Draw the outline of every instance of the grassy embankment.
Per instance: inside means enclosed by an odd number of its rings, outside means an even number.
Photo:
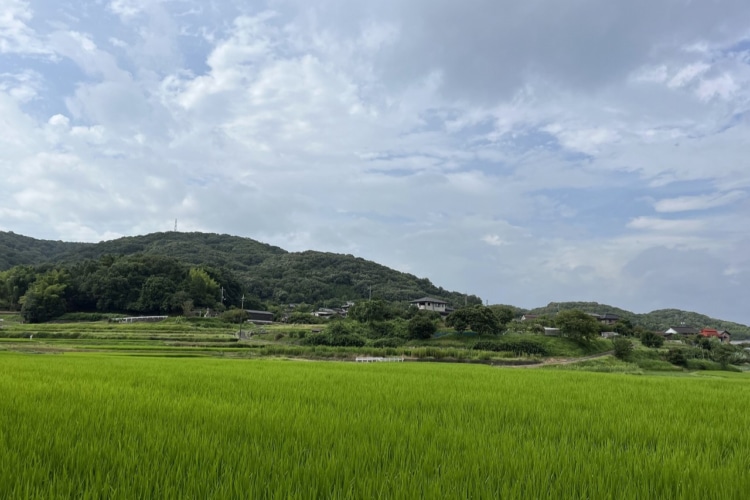
[[[0,498],[652,498],[744,498],[750,489],[750,417],[745,404],[750,398],[750,379],[745,373],[715,376],[663,377],[500,369],[471,365],[387,363],[368,365],[344,363],[300,363],[270,360],[173,359],[86,353],[39,355],[0,353]]]
[[[304,336],[324,327],[320,325],[275,325],[264,327],[244,326],[246,332],[252,331],[253,335],[247,340],[238,341],[236,334],[239,327],[214,319],[201,319],[187,320],[178,317],[156,323],[117,324],[104,321],[36,324],[21,324],[9,321],[0,332],[0,348],[19,350],[86,350],[132,352],[171,352],[176,354],[217,355],[247,357],[270,356],[350,359],[358,355],[399,356],[422,359],[518,363],[539,361],[543,356],[512,352],[492,352],[473,350],[472,346],[479,340],[476,336],[451,333],[427,340],[412,340],[399,347],[381,348],[371,346],[359,347],[302,346]],[[602,340],[585,345],[580,345],[568,339],[533,336],[533,340],[544,348],[545,355],[564,357],[582,356],[611,349],[611,342]],[[513,336],[503,336],[504,340],[512,340]]]

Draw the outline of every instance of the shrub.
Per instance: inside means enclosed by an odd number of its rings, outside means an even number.
[[[688,359],[685,352],[685,349],[669,349],[665,357],[666,361],[674,365],[686,367]]]
[[[320,333],[316,334],[312,334],[304,338],[301,342],[302,345],[325,346],[361,347],[366,344],[365,340],[357,336],[348,334],[341,334]]]
[[[302,339],[301,344],[304,345],[316,346],[319,345],[330,345],[330,340],[329,335],[322,333],[315,333],[310,335],[309,335]]]
[[[720,364],[716,362],[706,359],[687,359],[687,368],[691,370],[721,370],[722,368]]]
[[[95,322],[109,319],[121,316],[116,314],[97,313],[77,312],[69,312],[64,314],[58,318],[61,321],[84,322]]]
[[[661,347],[664,343],[664,339],[662,336],[650,331],[647,331],[642,334],[640,338],[641,342],[644,346],[653,348],[657,348]]]
[[[527,339],[502,339],[495,341],[478,341],[471,349],[498,352],[512,352],[517,355],[536,355],[545,356],[549,354],[547,348],[541,343],[531,338]]]
[[[642,360],[637,363],[640,368],[644,370],[651,371],[681,371],[682,368],[669,363],[665,361],[657,360],[645,359],[647,360]]]
[[[437,330],[435,323],[432,319],[422,315],[417,315],[410,319],[407,326],[409,335],[410,338],[417,339],[429,339]]]
[[[404,340],[400,338],[396,337],[390,337],[386,338],[375,339],[372,343],[372,347],[383,348],[394,348],[402,346],[404,344]]]
[[[614,353],[615,357],[621,360],[626,360],[630,358],[633,351],[633,346],[631,342],[626,338],[618,337],[613,340]]]

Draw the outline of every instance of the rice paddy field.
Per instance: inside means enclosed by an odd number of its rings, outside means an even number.
[[[742,372],[648,376],[430,363],[356,363],[204,358],[173,358],[96,353],[32,354],[0,351],[0,498],[648,498],[745,499],[750,491],[750,377]]]

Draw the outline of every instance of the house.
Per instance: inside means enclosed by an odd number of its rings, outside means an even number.
[[[539,318],[540,316],[541,315],[533,314],[525,314],[521,316],[521,321],[531,321]]]
[[[549,336],[560,336],[561,334],[560,329],[558,328],[554,328],[544,327],[544,335]]]
[[[342,312],[342,317],[347,317],[348,315],[349,309],[355,305],[355,302],[351,301],[347,301],[346,303],[339,308]]]
[[[614,325],[620,318],[619,316],[611,313],[606,313],[602,315],[594,313],[588,313],[589,315],[594,317],[598,321],[606,325]]]
[[[731,343],[731,333],[725,330],[721,330],[717,332],[719,333],[719,338],[720,339],[722,343]]]
[[[330,318],[334,316],[340,315],[340,312],[334,309],[326,308],[321,308],[316,311],[312,313],[313,316],[321,318]]]
[[[445,314],[449,312],[447,306],[447,302],[442,300],[428,297],[424,297],[410,302],[421,310],[433,311]]]
[[[273,323],[273,313],[268,311],[250,310],[245,309],[245,313],[247,314],[247,322],[255,324],[268,324]]]
[[[708,338],[714,338],[718,339],[721,343],[729,343],[731,339],[729,332],[725,331],[720,331],[716,329],[709,328],[705,328],[700,331],[700,336]]]
[[[682,325],[683,326],[671,327],[663,333],[664,336],[675,335],[681,335],[685,336],[690,335],[695,335],[700,333],[700,331],[694,327]]]

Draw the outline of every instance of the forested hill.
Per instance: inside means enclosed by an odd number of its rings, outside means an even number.
[[[634,325],[639,325],[649,330],[662,331],[674,326],[687,325],[700,329],[706,327],[726,330],[733,334],[733,338],[750,338],[750,327],[737,323],[721,320],[697,313],[675,309],[663,309],[641,314],[635,313],[616,307],[605,304],[601,304],[594,302],[552,302],[546,306],[530,310],[529,314],[534,314],[554,316],[558,311],[576,309],[591,313],[602,314],[608,313],[615,314],[624,319],[628,319]]]
[[[60,259],[63,255],[81,250],[87,247],[87,244],[56,241],[40,240],[16,234],[12,232],[0,232],[0,271],[19,265],[35,265]]]
[[[338,307],[344,301],[372,296],[390,301],[407,301],[426,296],[435,296],[457,306],[464,303],[466,297],[462,293],[448,291],[434,285],[428,280],[394,270],[379,264],[349,255],[313,251],[291,252],[247,238],[219,234],[166,232],[118,239],[94,244],[56,242],[34,239],[0,231],[0,250],[11,249],[2,253],[4,258],[0,263],[0,271],[17,265],[70,264],[99,259],[104,256],[166,256],[185,264],[224,269],[235,275],[242,283],[248,294],[264,302],[283,303],[315,303]],[[469,303],[482,303],[478,297],[469,296]]]

